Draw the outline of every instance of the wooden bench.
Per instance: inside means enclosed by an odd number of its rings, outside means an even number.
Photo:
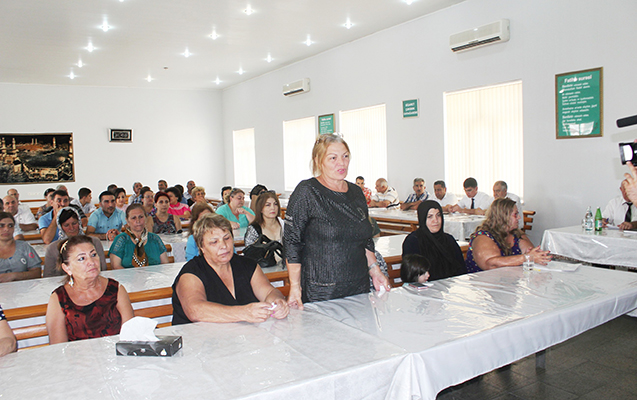
[[[524,225],[522,229],[523,231],[527,231],[532,229],[532,225],[536,211],[524,210],[523,213],[523,219]]]

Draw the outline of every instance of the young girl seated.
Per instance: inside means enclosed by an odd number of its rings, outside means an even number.
[[[429,273],[430,265],[427,259],[423,256],[419,254],[408,254],[403,256],[401,267],[401,280],[405,283],[424,283],[428,280],[430,275]]]

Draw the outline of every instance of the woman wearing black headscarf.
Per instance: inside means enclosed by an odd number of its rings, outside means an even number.
[[[403,243],[403,256],[410,254],[419,254],[425,257],[430,263],[430,281],[442,279],[467,273],[461,249],[460,248],[453,236],[444,232],[444,221],[441,205],[437,202],[429,200],[422,202],[417,209],[419,224],[419,228],[415,231],[409,234]]]

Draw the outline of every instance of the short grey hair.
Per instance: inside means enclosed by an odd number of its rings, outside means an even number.
[[[505,190],[508,190],[508,187],[505,181],[499,180],[501,181],[496,181],[494,185],[498,185]]]
[[[425,182],[426,181],[422,178],[418,178],[418,177],[414,179],[413,183],[415,184],[419,182],[422,182],[424,186]]]
[[[376,183],[380,183],[381,187],[388,186],[388,183],[386,179],[384,178],[380,178],[378,179],[377,179]]]

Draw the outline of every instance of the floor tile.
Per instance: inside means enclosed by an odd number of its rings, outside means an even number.
[[[575,399],[579,396],[541,382],[537,382],[517,390],[510,392],[514,395],[526,400],[570,400]]]

